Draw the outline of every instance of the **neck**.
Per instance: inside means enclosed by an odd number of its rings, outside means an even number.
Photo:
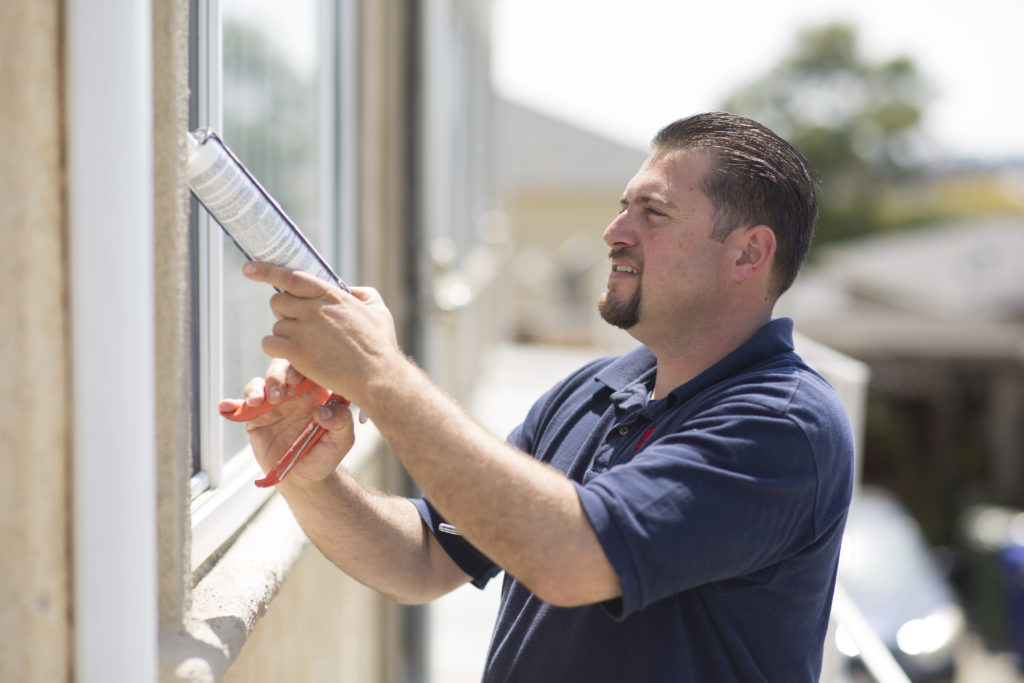
[[[747,341],[771,319],[770,313],[749,320],[747,324],[729,324],[714,330],[705,330],[698,335],[690,335],[689,339],[681,340],[677,338],[674,343],[647,345],[657,358],[657,371],[654,395],[663,397],[679,386],[691,380],[723,358]]]

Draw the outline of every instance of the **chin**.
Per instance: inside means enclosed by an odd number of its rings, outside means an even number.
[[[640,293],[639,289],[624,301],[614,297],[610,290],[603,293],[598,302],[598,310],[602,318],[609,324],[629,332],[638,324],[640,315]]]

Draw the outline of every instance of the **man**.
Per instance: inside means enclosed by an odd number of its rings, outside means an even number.
[[[537,402],[506,444],[472,421],[399,351],[389,313],[374,290],[354,288],[352,296],[306,275],[263,264],[246,264],[246,276],[281,289],[270,301],[278,321],[262,346],[275,359],[265,379],[253,380],[245,391],[248,403],[277,402],[302,374],[356,402],[374,422],[427,498],[413,502],[367,490],[337,465],[353,440],[349,411],[326,406],[313,411],[329,434],[278,487],[313,542],[344,571],[398,601],[422,603],[469,581],[481,586],[501,569],[507,574],[484,677],[488,681],[817,681],[841,537],[851,493],[853,448],[848,420],[834,391],[792,352],[792,321],[772,318],[773,304],[793,281],[809,247],[816,213],[815,182],[804,157],[770,131],[745,118],[715,112],[677,121],[657,134],[650,155],[622,194],[619,214],[604,232],[612,268],[598,308],[607,322],[624,328],[643,345],[621,357],[595,361],[560,383]],[[295,399],[250,425],[250,438],[260,463],[269,469],[314,407]]]

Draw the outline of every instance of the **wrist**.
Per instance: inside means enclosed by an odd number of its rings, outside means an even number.
[[[299,499],[306,501],[314,501],[323,499],[341,486],[341,474],[336,470],[321,478],[313,479],[299,475],[287,476],[274,487],[288,500]]]
[[[401,354],[394,361],[387,364],[385,368],[371,374],[363,384],[357,404],[372,419],[379,419],[393,409],[400,408],[403,397],[424,395],[420,385],[425,375],[411,359]]]

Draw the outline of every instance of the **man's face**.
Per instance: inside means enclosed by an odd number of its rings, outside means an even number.
[[[629,183],[620,201],[620,213],[605,230],[604,239],[610,248],[611,268],[606,292],[599,299],[599,312],[608,323],[628,330],[641,341],[654,340],[655,335],[671,335],[675,330],[701,324],[705,317],[715,313],[717,294],[727,280],[724,269],[727,259],[726,246],[712,237],[712,204],[701,189],[701,178],[709,161],[698,153],[673,152],[651,156]]]

